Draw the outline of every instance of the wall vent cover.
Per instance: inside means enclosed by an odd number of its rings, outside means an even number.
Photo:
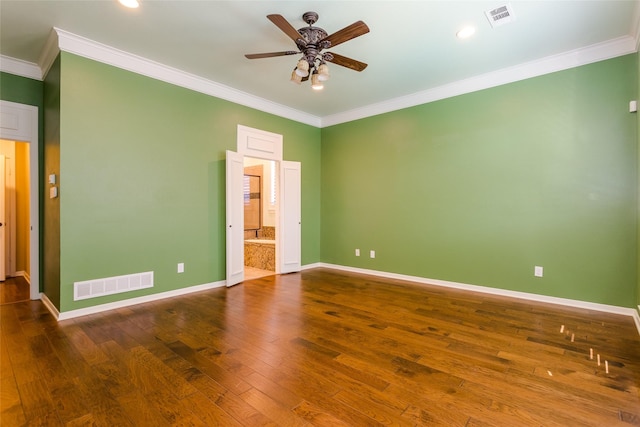
[[[146,272],[85,281],[74,283],[74,301],[81,300],[136,290],[141,289],[150,288],[154,286],[154,276],[153,271]]]
[[[515,21],[515,16],[511,5],[509,3],[491,10],[485,12],[485,14],[490,23],[493,28]]]

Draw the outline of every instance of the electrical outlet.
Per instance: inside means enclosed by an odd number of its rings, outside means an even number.
[[[534,276],[537,277],[543,277],[543,267],[541,266],[535,266],[534,269]]]
[[[358,256],[359,258],[360,254],[360,249],[355,249],[355,256]]]
[[[177,266],[177,272],[179,273],[183,273],[184,271],[184,263],[178,263]]]
[[[371,250],[370,253],[370,258],[375,258],[376,254],[375,255],[375,250]]]

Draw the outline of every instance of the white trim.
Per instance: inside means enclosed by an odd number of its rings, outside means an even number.
[[[45,293],[40,293],[40,298],[42,302],[48,310],[53,316],[56,320],[62,320],[58,318],[60,317],[60,313],[53,303],[52,303]]]
[[[0,55],[0,71],[20,76],[42,81],[42,73],[40,68],[37,64],[10,57],[4,55]]]
[[[41,70],[42,80],[47,75],[51,67],[60,53],[58,36],[55,30],[52,29],[41,52],[38,60],[38,64]]]
[[[636,322],[639,335],[640,333],[640,318],[638,318],[638,313],[636,309],[603,304],[536,294],[501,289],[482,286],[407,275],[352,267],[326,263],[320,263],[319,267],[329,268],[356,273],[365,274],[391,279],[404,280],[426,285],[431,285],[464,290],[495,295],[540,302],[604,312],[628,316],[632,316]]]
[[[633,13],[631,17],[632,26],[631,27],[631,36],[635,41],[635,46],[636,52],[640,46],[640,2],[635,2]]]
[[[640,334],[640,305],[638,305],[638,310],[633,310],[633,318],[637,329]]]
[[[23,277],[30,285],[30,278],[29,274],[25,271],[16,271],[14,277]]]
[[[253,128],[238,124],[237,127],[237,152],[245,156],[278,161],[283,161],[283,135]]]
[[[633,34],[510,67],[401,97],[391,99],[359,108],[322,117],[315,116],[229,87],[203,78],[91,40],[54,27],[41,54],[37,65],[1,55],[0,70],[40,80],[45,76],[60,50],[71,53],[172,84],[302,123],[321,128],[398,110],[506,84],[600,61],[636,52],[640,43],[640,24],[636,23],[633,29]],[[640,6],[631,18],[637,21],[640,14]]]
[[[327,266],[328,266],[328,264],[324,264],[319,262],[317,263],[302,265],[301,267],[301,271],[308,270],[316,268],[321,268]]]
[[[174,297],[221,287],[225,287],[225,281],[219,281],[210,283],[183,288],[144,296],[113,302],[75,310],[67,311],[60,313],[47,297],[45,302],[46,295],[42,294],[42,300],[51,313],[58,321],[70,319],[83,316],[135,305]]]
[[[323,117],[321,121],[321,128],[360,119],[452,97],[531,78],[608,59],[636,52],[636,40],[630,36],[626,36],[578,49],[547,57],[444,85],[420,92],[370,105],[360,108]]]
[[[252,95],[195,75],[125,52],[54,27],[58,37],[60,50],[81,56],[156,79],[253,108],[316,127],[320,126],[320,118],[268,100]]]

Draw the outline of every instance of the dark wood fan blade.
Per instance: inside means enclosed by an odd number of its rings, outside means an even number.
[[[294,41],[297,41],[298,39],[302,40],[302,36],[298,32],[282,15],[276,14],[271,14],[266,17],[277,26],[281,30]]]
[[[368,64],[334,53],[329,54],[334,58],[330,59],[326,58],[327,61],[341,66],[346,67],[359,72],[364,70],[368,65]]]
[[[330,41],[330,46],[328,47],[333,47],[347,41],[365,34],[370,31],[367,25],[362,21],[358,21],[326,37],[321,41]]]
[[[260,53],[256,54],[245,54],[245,57],[249,59],[257,59],[282,56],[298,54],[301,52],[297,51],[283,51],[281,52]]]

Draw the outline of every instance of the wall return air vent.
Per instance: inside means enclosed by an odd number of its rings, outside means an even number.
[[[154,287],[154,272],[145,272],[84,281],[74,283],[74,301],[131,291]]]
[[[490,23],[493,28],[515,21],[515,16],[511,4],[507,4],[485,12],[485,14]]]

